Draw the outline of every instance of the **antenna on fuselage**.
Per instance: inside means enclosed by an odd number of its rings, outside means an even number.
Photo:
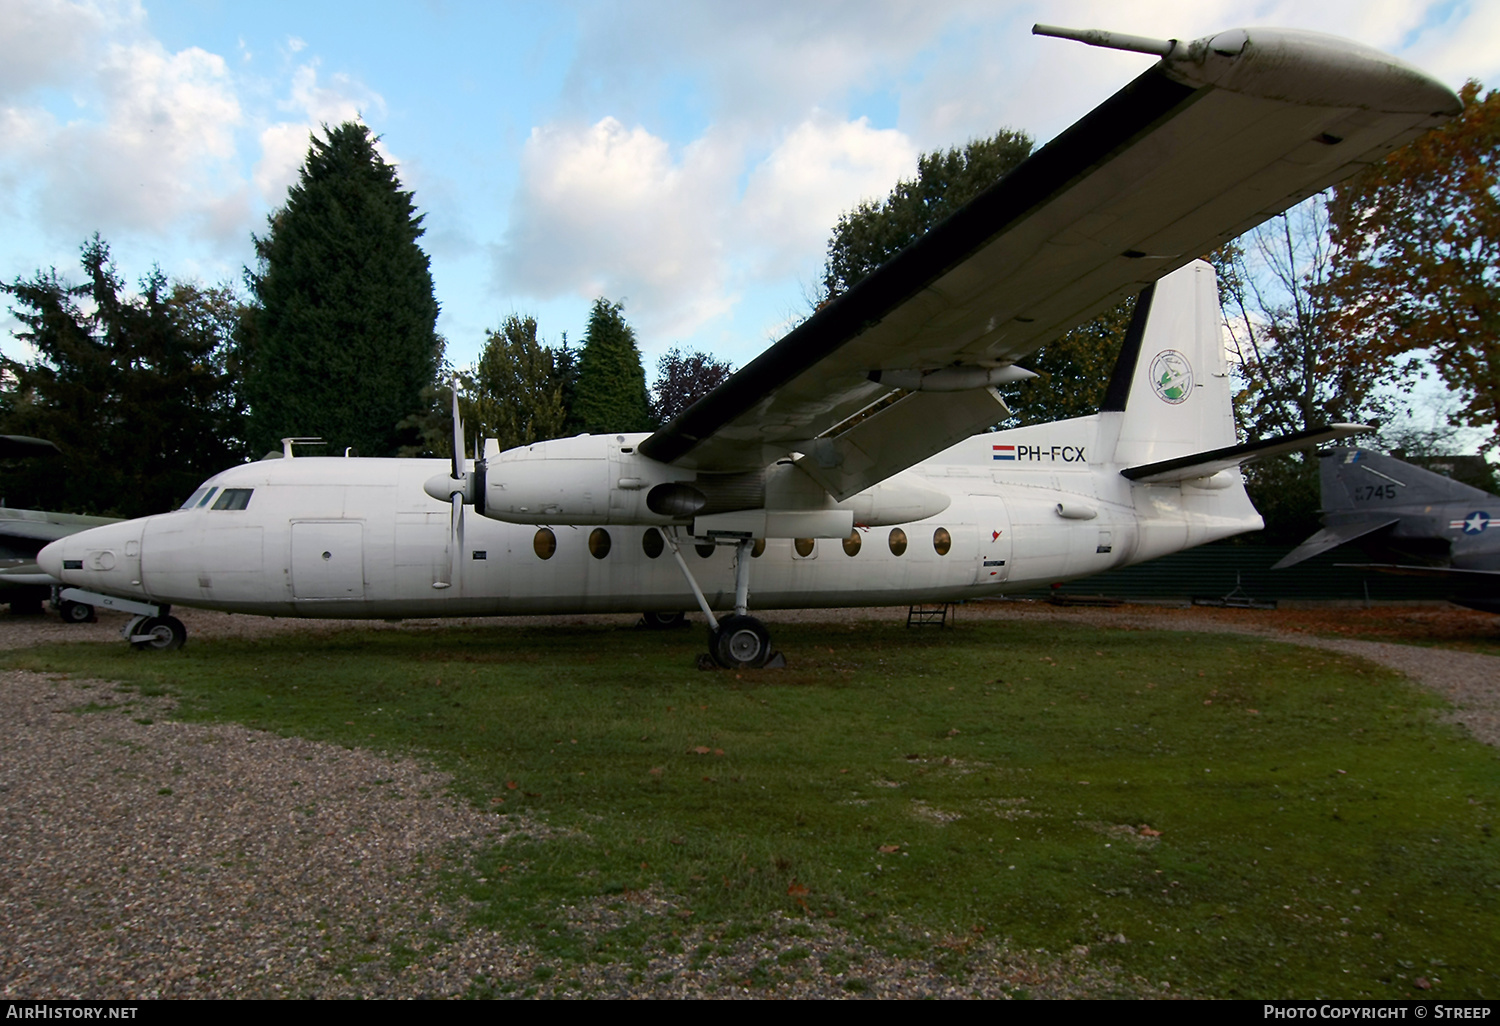
[[[305,436],[301,437],[284,437],[280,439],[282,446],[282,457],[288,459],[294,458],[293,447],[297,445],[326,445],[325,440],[319,437]]]

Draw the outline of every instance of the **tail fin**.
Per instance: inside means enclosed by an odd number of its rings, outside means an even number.
[[[1445,476],[1384,455],[1360,448],[1336,448],[1324,454],[1321,464],[1321,501],[1324,512],[1377,511],[1385,507],[1430,503],[1495,501],[1494,496]]]
[[[1159,463],[1173,458],[1234,445],[1236,441],[1228,367],[1221,332],[1221,318],[1215,271],[1200,259],[1160,279],[1141,293],[1101,410],[1105,421],[1117,419],[1118,431],[1112,459],[1130,466]]]

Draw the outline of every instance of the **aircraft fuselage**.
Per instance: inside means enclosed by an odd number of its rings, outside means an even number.
[[[448,461],[298,458],[239,465],[204,483],[220,498],[229,490],[250,490],[243,503],[215,501],[94,531],[48,548],[49,569],[70,586],[152,602],[275,616],[367,618],[691,610],[697,602],[654,526],[625,525],[511,524],[468,513],[458,571],[448,588],[450,507],[424,493],[423,483],[448,471]],[[940,513],[897,526],[857,527],[849,538],[769,538],[751,564],[751,598],[756,609],[958,601],[1022,590],[1096,573],[1261,526],[1233,471],[1204,484],[1139,485],[1121,478],[1118,465],[1090,460],[1108,446],[1106,415],[972,437],[892,480],[948,499]],[[691,538],[683,527],[683,555],[712,606],[733,607],[735,549]]]

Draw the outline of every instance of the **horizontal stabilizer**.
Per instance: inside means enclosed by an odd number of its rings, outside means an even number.
[[[1500,578],[1500,570],[1474,570],[1449,567],[1391,564],[1375,564],[1337,564],[1338,566],[1365,570],[1373,570],[1388,574],[1458,580],[1479,580]]]
[[[1400,517],[1378,518],[1374,518],[1341,523],[1323,528],[1307,539],[1280,561],[1273,565],[1271,569],[1282,569],[1296,564],[1359,538],[1388,527],[1399,522]]]
[[[1373,430],[1370,426],[1354,424],[1335,424],[1327,427],[1298,432],[1261,441],[1225,447],[1126,469],[1120,472],[1129,480],[1145,484],[1170,483],[1206,477],[1256,459],[1314,447],[1347,436]]]

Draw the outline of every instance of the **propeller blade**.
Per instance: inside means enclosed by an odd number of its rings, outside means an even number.
[[[452,499],[452,516],[450,526],[450,582],[457,583],[461,572],[464,537],[464,500],[462,495],[455,494]]]
[[[456,376],[451,380],[453,441],[452,456],[452,477],[455,482],[464,482],[466,465],[464,435],[458,396],[458,385]]]

